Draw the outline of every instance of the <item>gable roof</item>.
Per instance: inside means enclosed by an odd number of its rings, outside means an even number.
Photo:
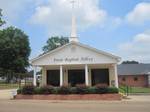
[[[150,74],[150,64],[122,64],[118,65],[118,75],[146,75]]]
[[[120,61],[121,58],[112,54],[102,51],[97,49],[84,44],[77,42],[71,42],[69,43],[68,43],[62,46],[55,49],[44,54],[32,59],[33,60],[29,60],[31,61],[32,64],[32,62],[37,60],[52,53],[54,53],[72,44],[75,45],[80,46],[84,48],[86,48],[95,52],[108,56],[111,58],[116,59],[118,61]]]

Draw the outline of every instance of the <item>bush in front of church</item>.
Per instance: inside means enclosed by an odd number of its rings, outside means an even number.
[[[89,87],[88,90],[88,94],[96,94],[96,87]]]
[[[66,85],[62,85],[64,86],[59,87],[57,91],[57,94],[70,94],[70,87]]]
[[[77,94],[77,88],[75,87],[71,87],[70,90],[70,94]]]
[[[26,95],[30,95],[34,94],[34,91],[36,87],[32,85],[27,85],[23,87],[18,90],[17,92],[21,92],[19,93]]]
[[[105,84],[99,84],[95,85],[95,93],[98,94],[103,94],[108,93],[108,86]]]
[[[17,94],[22,94],[22,88],[18,88],[20,89],[17,89]]]
[[[37,94],[46,94],[44,95],[48,94],[52,94],[53,92],[53,88],[54,90],[53,86],[44,86],[42,87],[38,87],[34,89],[34,93]]]
[[[76,87],[72,87],[65,85],[60,87],[46,86],[41,87],[37,87],[30,85],[28,85],[18,89],[17,92],[19,94],[29,95],[38,94],[44,95],[53,94],[67,95],[68,94],[115,94],[119,92],[118,88],[113,87],[109,87],[98,85],[97,85],[93,87],[89,87],[83,84],[80,84],[76,85]]]
[[[107,91],[107,93],[109,93],[114,94],[112,93],[116,94],[114,93],[119,93],[119,89],[114,87],[109,87]]]
[[[84,84],[77,84],[76,86],[76,90],[77,94],[88,94],[88,91],[89,87]]]

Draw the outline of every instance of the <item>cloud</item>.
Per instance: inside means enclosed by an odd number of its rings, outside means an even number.
[[[14,1],[8,0],[0,0],[0,7],[3,11],[3,14],[6,18],[6,15],[8,19],[17,19],[19,15],[26,6],[27,3],[29,3],[29,0],[12,0]]]
[[[138,4],[137,4],[133,10],[126,15],[126,20],[130,23],[138,25],[143,24],[146,22],[150,21],[150,2],[143,2]]]
[[[21,19],[22,21],[23,17],[28,16],[28,14],[30,14],[34,8],[35,7],[41,4],[45,3],[45,1],[37,0],[0,0],[0,8],[2,9],[2,13],[6,21],[13,23],[14,22],[18,21],[18,19]]]
[[[123,22],[122,18],[118,17],[115,17],[111,16],[113,17],[110,16],[106,18],[108,19],[107,20],[104,24],[104,28],[108,31],[112,31],[117,29],[122,25],[124,21]]]
[[[35,11],[30,20],[30,23],[34,25],[40,25],[44,26],[48,29],[49,33],[54,34],[68,34],[69,31],[70,33],[71,25],[71,15],[72,11],[70,1],[68,0],[49,0],[47,4],[43,4],[38,6]],[[77,21],[78,29],[80,30],[84,30],[92,26],[98,25],[99,27],[106,19],[107,15],[106,11],[103,10],[99,8],[99,0],[80,0],[75,6],[75,13],[77,16]]]
[[[3,10],[3,14],[7,23],[4,27],[6,26],[13,25],[17,26],[17,24],[25,24],[29,23],[28,25],[45,28],[49,36],[50,35],[63,35],[68,36],[71,31],[71,16],[72,12],[70,0],[20,0],[0,0],[0,6]],[[100,5],[100,0],[77,0],[77,2],[75,6],[75,13],[77,16],[77,30],[79,31],[83,31],[89,28],[94,27],[102,28],[106,29],[111,30],[118,28],[118,26],[120,26],[122,22],[120,18],[118,17],[113,17],[108,15],[106,11],[101,8],[100,9],[99,3]]]
[[[130,42],[127,42],[120,44],[119,49],[119,54],[123,56],[124,59],[133,60],[137,60],[141,62],[150,62],[150,48],[149,50],[150,46],[150,30],[148,30],[144,32],[136,35],[137,36],[134,36]]]

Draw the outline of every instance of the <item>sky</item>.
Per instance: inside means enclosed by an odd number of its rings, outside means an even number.
[[[138,61],[142,63],[150,63],[150,0],[76,0],[75,7],[75,13],[77,17],[77,29],[78,37],[81,43],[86,44],[92,47],[114,54],[121,57],[122,61],[127,60],[134,60]],[[6,21],[8,23],[2,27],[5,28],[12,25],[24,31],[29,37],[30,44],[31,48],[31,52],[30,59],[35,57],[42,53],[42,48],[46,43],[49,38],[53,36],[65,36],[70,37],[71,27],[71,14],[72,12],[70,0],[0,0],[0,7],[3,11],[3,17]]]

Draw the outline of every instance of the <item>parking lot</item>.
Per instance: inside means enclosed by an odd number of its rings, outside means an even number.
[[[2,89],[0,92],[0,112],[150,112],[150,96],[148,95],[133,96],[129,96],[129,99],[124,100],[120,101],[50,101],[32,100],[12,100],[8,99],[11,98],[11,95],[8,95],[12,92],[10,91],[6,90],[2,92]],[[7,92],[6,96],[4,93],[4,92]],[[2,97],[3,94],[5,97]]]

